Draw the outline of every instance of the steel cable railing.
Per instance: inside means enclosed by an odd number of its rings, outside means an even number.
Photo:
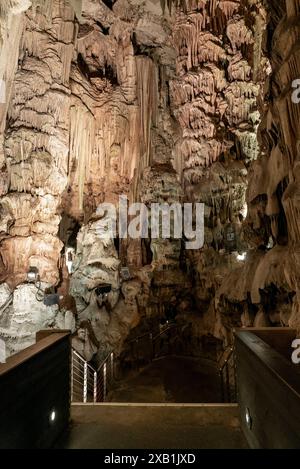
[[[109,391],[115,380],[115,356],[114,352],[109,353],[97,369],[90,365],[78,352],[73,349],[72,354],[71,381],[71,398],[72,402],[105,402]],[[183,327],[176,324],[169,324],[155,335],[150,331],[128,342],[131,357],[139,370],[141,364],[145,365],[158,358],[178,352],[178,330],[182,331]],[[236,402],[237,393],[236,388],[235,365],[234,355],[232,345],[224,351],[219,359],[215,363],[218,369],[220,380],[222,402]]]
[[[182,326],[175,324],[169,324],[156,334],[152,332],[147,332],[129,341],[128,344],[130,348],[130,352],[133,359],[139,368],[139,364],[145,362],[150,362],[155,359],[172,353],[172,339],[174,339],[179,335],[175,333],[182,329]]]
[[[150,362],[155,359],[172,354],[178,353],[178,332],[184,332],[185,327],[177,324],[169,324],[158,333],[155,336],[152,332],[148,332],[130,341],[131,347],[131,355],[136,364],[137,368],[139,368],[141,363]],[[214,361],[219,373],[222,402],[236,402],[237,398],[236,375],[235,369],[234,350],[233,346],[229,345],[222,353],[219,359]],[[145,349],[147,344],[151,355],[150,359],[145,358],[142,352],[143,348]],[[181,344],[181,353],[185,354],[184,351],[184,340]]]
[[[90,402],[104,402],[106,398],[109,389],[114,379],[114,354],[110,353],[97,369],[97,370],[86,361],[77,351],[73,349],[72,352],[71,381],[71,402],[81,402],[85,403]]]
[[[71,402],[104,402],[111,387],[115,379],[115,375],[114,371],[115,365],[115,357],[114,352],[109,353],[97,369],[88,363],[77,351],[73,349],[72,354],[71,379]],[[150,361],[154,358],[158,358],[158,352],[157,341],[174,329],[178,325],[170,325],[164,329],[155,336],[151,333],[147,333],[137,338],[130,342],[133,346],[130,351],[138,360],[140,359],[141,341],[147,339],[150,344]]]
[[[225,402],[233,402],[233,403],[237,401],[237,386],[235,364],[234,354],[234,350],[233,346],[228,346],[224,351],[218,361],[219,375],[220,376],[221,390],[222,401]]]

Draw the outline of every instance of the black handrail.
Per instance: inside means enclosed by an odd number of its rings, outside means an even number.
[[[220,379],[222,402],[236,402],[237,395],[234,353],[234,349],[232,345],[229,345],[223,352],[218,360],[213,361],[217,365]],[[151,352],[150,361],[151,361],[162,356],[156,352],[156,347],[157,339],[175,329],[181,330],[186,326],[172,323],[169,324],[155,335],[149,331],[127,342],[130,345],[136,344],[138,345],[142,339],[148,337],[151,343]],[[136,361],[139,369],[139,352],[137,349],[136,354]],[[168,348],[169,350],[169,343]]]
[[[236,377],[235,366],[234,353],[234,349],[232,345],[231,345],[226,348],[218,361],[221,388],[222,402],[236,402],[237,398]]]
[[[234,357],[234,349],[232,345],[230,345],[222,353],[218,360],[212,360],[217,367],[220,379],[221,394],[223,402],[236,402],[237,395],[236,384],[235,362]],[[156,346],[158,339],[166,335],[170,339],[169,335],[170,331],[179,330],[183,331],[187,325],[181,325],[174,323],[170,323],[155,335],[153,332],[149,331],[130,340],[126,343],[129,345],[140,344],[143,338],[148,338],[151,343],[149,361],[151,362],[154,360],[163,356],[161,352],[167,350],[167,354],[164,352],[164,356],[171,354],[170,351],[170,341],[167,342],[167,347],[162,347],[158,352]],[[97,375],[104,370],[101,369],[109,362],[112,354],[115,358],[116,354],[112,350],[105,358],[98,367],[94,370]],[[114,359],[111,368],[109,371],[110,383],[117,380],[115,366],[115,362]],[[135,357],[138,369],[140,368],[140,354],[138,349],[134,352],[131,348],[132,355],[135,355]],[[77,352],[76,352],[84,362],[86,360]]]

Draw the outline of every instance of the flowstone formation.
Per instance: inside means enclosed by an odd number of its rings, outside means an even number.
[[[140,186],[144,171],[152,164],[153,147],[160,148],[162,163],[167,161],[173,173],[170,158],[178,127],[170,112],[168,101],[168,79],[174,68],[174,52],[171,46],[169,16],[164,17],[159,3],[118,1],[108,4],[92,1],[78,1],[57,0],[41,2],[5,2],[1,6],[1,71],[5,89],[5,101],[1,106],[1,264],[0,277],[2,284],[0,328],[10,354],[17,350],[13,345],[18,339],[18,333],[8,318],[19,313],[14,297],[18,289],[27,286],[33,294],[34,310],[40,311],[45,322],[38,321],[32,312],[25,315],[30,322],[28,343],[34,340],[34,332],[43,327],[60,327],[76,320],[76,327],[86,327],[97,351],[120,346],[131,328],[136,326],[140,318],[136,296],[140,295],[139,303],[146,305],[149,292],[150,258],[138,263],[142,244],[110,240],[106,246],[97,234],[97,208],[102,201],[118,204],[119,195],[127,195],[131,202],[140,200]],[[95,298],[97,286],[104,282],[108,283],[113,291],[104,305]],[[119,276],[121,261],[123,266],[131,266],[134,272],[121,284]],[[15,22],[20,31],[19,37],[11,34],[10,28]],[[19,348],[23,347],[20,333]]]
[[[171,105],[182,130],[182,135],[177,144],[174,165],[181,177],[186,201],[205,203],[205,244],[203,249],[186,252],[189,266],[194,285],[195,313],[192,318],[196,334],[210,333],[223,339],[227,337],[232,326],[240,324],[240,316],[227,309],[224,313],[234,316],[233,322],[221,317],[215,310],[218,290],[227,279],[229,272],[240,266],[249,247],[248,241],[243,230],[243,223],[247,215],[246,194],[248,173],[252,162],[258,158],[259,148],[256,134],[260,119],[258,103],[262,93],[262,86],[269,72],[269,63],[263,52],[266,23],[266,12],[261,2],[187,1],[184,8],[177,12],[172,31],[172,39],[176,52],[176,77],[170,81]]]
[[[74,10],[69,4],[57,1],[51,2],[34,3],[25,13],[20,13],[30,6],[32,2],[12,2],[8,1],[6,15],[7,28],[2,39],[3,65],[4,70],[2,86],[5,86],[5,101],[2,105],[1,126],[3,144],[0,151],[1,158],[0,162],[2,182],[1,187],[1,257],[0,278],[12,291],[10,306],[1,312],[1,333],[7,341],[8,351],[14,352],[21,344],[14,348],[15,337],[23,337],[23,331],[30,334],[30,340],[34,342],[34,334],[36,330],[55,324],[55,311],[36,298],[40,291],[58,284],[60,279],[59,263],[63,245],[57,236],[60,219],[59,214],[59,207],[61,196],[68,184],[67,164],[69,149],[69,105],[70,99],[69,76],[74,45],[75,29]],[[39,270],[39,278],[34,285],[26,285],[27,274],[32,266]],[[18,24],[19,35],[11,36],[10,24]],[[13,325],[17,316],[19,327]],[[22,301],[28,303],[28,307],[22,307]]]
[[[266,84],[260,104],[262,119],[258,134],[260,149],[259,158],[251,164],[247,192],[248,214],[244,228],[250,249],[244,266],[234,272],[222,286],[216,297],[217,315],[227,327],[227,334],[235,319],[229,315],[230,310],[234,315],[237,326],[239,315],[243,326],[291,326],[299,330],[299,212],[299,188],[299,126],[300,112],[298,95],[293,82],[299,79],[299,7],[297,1],[291,1],[267,2],[268,37],[266,42],[265,53],[270,59],[272,72]]]
[[[259,0],[106,1],[96,0],[2,0],[0,11],[0,338],[5,339],[9,355],[34,342],[35,331],[47,327],[70,328],[74,333],[74,347],[88,359],[100,360],[113,349],[121,354],[127,339],[154,328],[171,316],[180,324],[190,326],[191,353],[195,352],[200,342],[214,338],[229,341],[233,325],[298,325],[299,281],[297,274],[298,253],[299,107],[291,101],[293,79],[300,79],[298,61],[298,12],[296,0],[270,2]],[[187,251],[184,238],[155,236],[140,240],[120,236],[116,215],[116,237],[103,239],[98,233],[104,219],[112,223],[115,216],[98,210],[103,202],[113,204],[118,215],[120,196],[127,197],[129,203],[142,202],[150,212],[151,204],[205,203],[205,228],[204,247]]]

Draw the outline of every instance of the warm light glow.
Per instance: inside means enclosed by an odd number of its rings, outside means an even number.
[[[55,410],[52,410],[50,414],[50,415],[49,419],[52,424],[56,419],[56,414]]]
[[[246,218],[248,214],[248,207],[247,203],[245,203],[241,211],[241,213],[244,219],[246,219]]]
[[[27,275],[27,281],[33,283],[37,282],[39,274],[38,273],[38,269],[35,267],[30,267],[28,272]]]
[[[73,272],[73,262],[75,254],[75,252],[74,248],[72,248],[68,247],[67,249],[66,247],[66,264],[68,271],[69,274],[72,274]]]
[[[237,260],[240,261],[244,261],[246,260],[247,254],[246,252],[242,252],[244,253],[239,253],[237,256]]]
[[[250,411],[247,407],[246,409],[245,414],[246,423],[249,429],[251,429],[252,425],[252,420],[251,416]]]

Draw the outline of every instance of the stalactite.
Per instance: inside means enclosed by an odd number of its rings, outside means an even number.
[[[77,169],[78,178],[79,206],[79,211],[83,210],[83,205],[84,187],[89,177],[91,156],[94,150],[95,134],[95,119],[85,107],[81,106],[74,106],[71,108],[70,131],[70,167],[75,162]]]
[[[151,128],[157,126],[158,114],[158,84],[157,69],[153,61],[147,57],[139,56],[136,59],[137,81],[137,88],[138,102],[140,110],[140,141],[141,139],[140,149],[141,153],[136,172],[133,193],[134,197],[138,197],[138,188],[140,176],[145,168],[150,165],[151,145]]]

